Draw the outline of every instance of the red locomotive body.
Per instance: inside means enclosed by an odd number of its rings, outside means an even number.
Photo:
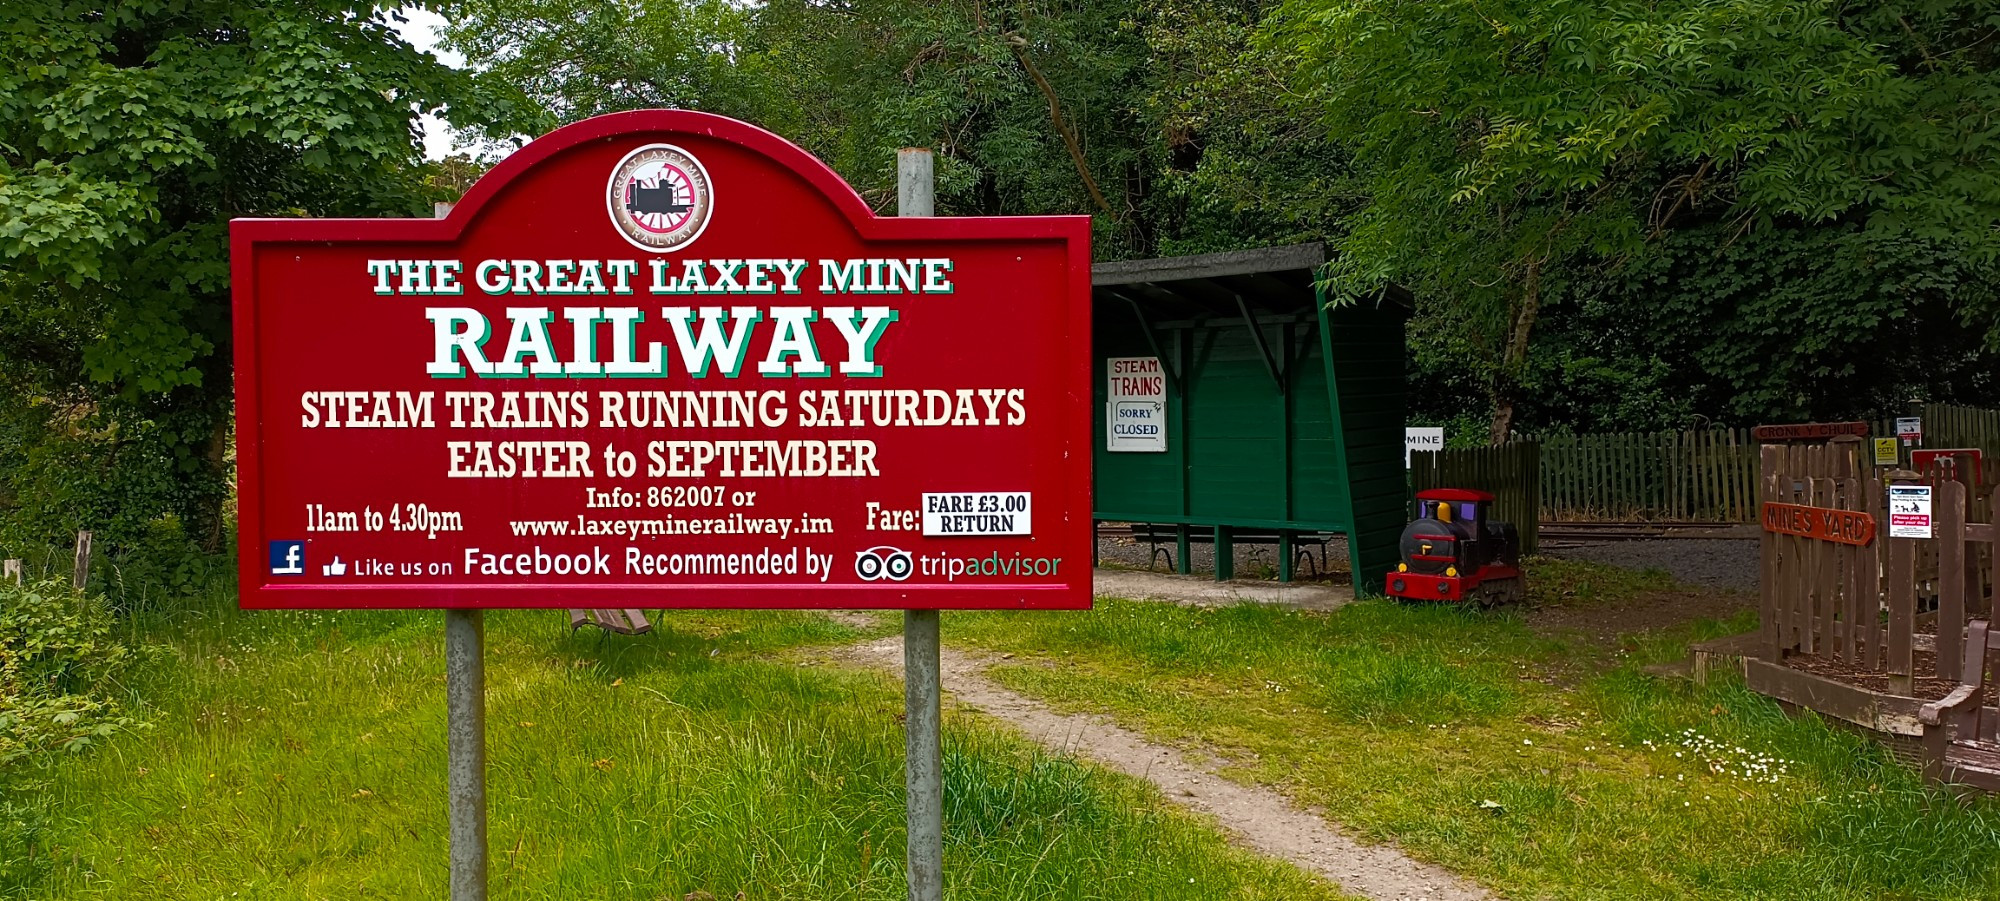
[[[1403,599],[1491,604],[1519,600],[1524,596],[1524,582],[1519,565],[1519,537],[1513,525],[1490,518],[1494,495],[1477,490],[1442,488],[1417,493],[1418,517],[1404,530],[1399,547],[1402,562],[1385,579],[1387,595]]]

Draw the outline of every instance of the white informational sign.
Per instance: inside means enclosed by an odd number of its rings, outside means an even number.
[[[1166,381],[1160,359],[1156,357],[1116,357],[1107,359],[1107,450],[1113,452],[1167,452]]]
[[[1932,499],[1932,488],[1927,485],[1889,485],[1888,490],[1888,500],[1890,524],[1889,538],[1933,538]]]
[[[1896,436],[1906,444],[1921,443],[1922,437],[1922,422],[1920,417],[1900,417],[1896,419]]]
[[[922,533],[928,537],[1031,535],[1031,494],[1027,492],[947,492],[943,493],[923,493],[922,498]]]
[[[1406,470],[1410,465],[1412,451],[1440,451],[1445,447],[1444,429],[1440,427],[1406,427],[1405,454]]]

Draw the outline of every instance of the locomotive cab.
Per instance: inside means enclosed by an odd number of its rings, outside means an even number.
[[[1415,600],[1497,603],[1520,598],[1524,588],[1519,566],[1519,538],[1512,524],[1492,518],[1493,494],[1481,491],[1445,488],[1417,493],[1417,516],[1404,531],[1398,546],[1401,559],[1396,571],[1388,575],[1385,588],[1390,596]]]

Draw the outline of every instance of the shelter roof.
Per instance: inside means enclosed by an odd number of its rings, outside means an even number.
[[[1329,260],[1328,250],[1322,242],[1186,256],[1098,263],[1092,267],[1093,294],[1102,299],[1113,298],[1144,306],[1152,316],[1167,320],[1253,312],[1259,317],[1290,317],[1315,308],[1319,297],[1314,285],[1317,270]],[[1409,291],[1392,284],[1375,302],[1407,309],[1412,301]]]

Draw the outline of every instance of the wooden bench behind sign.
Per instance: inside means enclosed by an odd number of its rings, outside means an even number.
[[[628,635],[644,634],[652,630],[652,626],[639,609],[570,609],[569,614],[572,633],[586,625],[595,625],[607,631]]]
[[[1281,532],[1272,530],[1232,529],[1227,533],[1230,544],[1273,545],[1283,549],[1290,544],[1291,557],[1281,576],[1289,577],[1303,561],[1314,573],[1321,574],[1328,572],[1327,547],[1332,540],[1342,537],[1340,533],[1308,531]],[[1132,523],[1129,528],[1135,540],[1148,542],[1150,550],[1148,568],[1162,555],[1166,556],[1168,569],[1180,572],[1187,562],[1175,563],[1174,550],[1181,539],[1181,530],[1186,528],[1186,540],[1191,544],[1214,544],[1217,532],[1213,529],[1151,523]],[[1316,561],[1311,551],[1316,545],[1319,553]]]

